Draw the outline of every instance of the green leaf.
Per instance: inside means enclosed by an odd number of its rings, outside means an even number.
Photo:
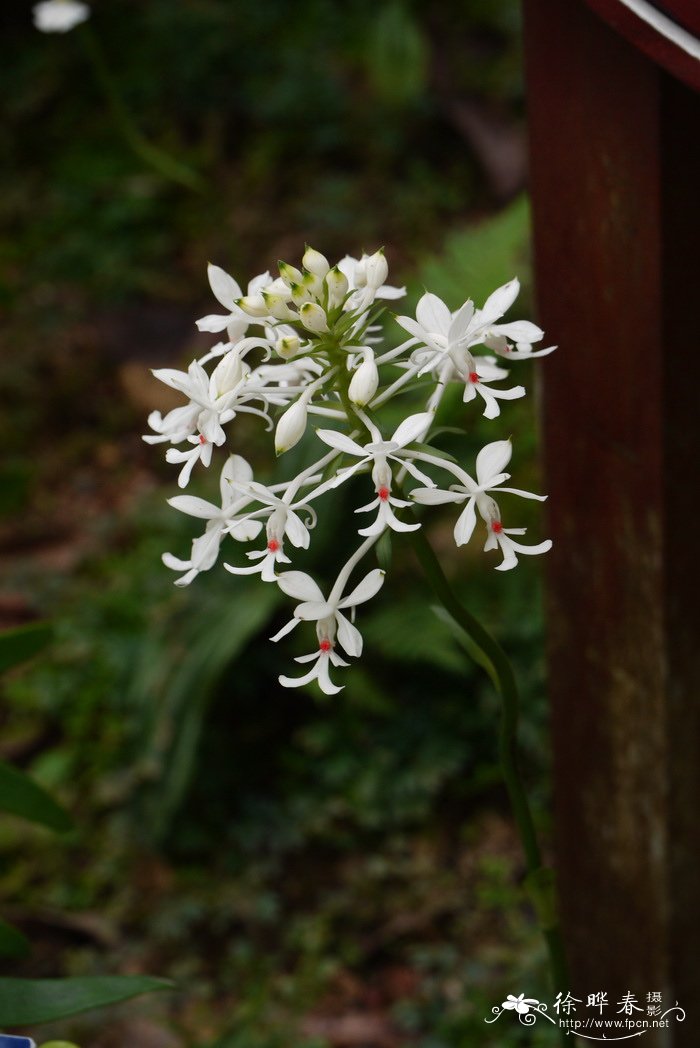
[[[386,528],[380,538],[375,548],[377,560],[379,567],[386,571],[390,571],[392,560],[392,550],[391,529]]]
[[[473,299],[477,307],[481,306],[489,294],[511,276],[519,275],[527,292],[530,269],[528,253],[529,235],[529,205],[526,197],[522,196],[493,217],[469,228],[452,233],[447,238],[443,250],[420,267],[418,276],[421,283],[456,308],[468,297]],[[519,316],[523,313],[521,301]]]
[[[420,98],[425,89],[429,52],[428,45],[423,33],[406,6],[400,2],[395,2],[383,7],[379,6],[371,34],[368,40],[365,56],[369,78],[376,93],[386,104],[401,106]]]
[[[231,602],[205,623],[201,630],[190,638],[187,652],[173,669],[165,686],[161,715],[168,725],[176,725],[160,778],[152,797],[152,831],[158,838],[164,835],[186,791],[196,767],[196,756],[206,710],[225,669],[244,649],[254,635],[268,623],[281,601],[281,592],[275,587],[246,588],[240,585],[239,600]],[[147,693],[149,685],[147,664],[144,675],[136,674],[131,685],[136,694]],[[160,737],[162,729],[156,728],[154,738]]]
[[[496,689],[500,694],[500,683],[496,669],[489,658],[455,619],[441,606],[437,605],[432,607],[434,614],[449,627],[455,638],[477,665],[481,666],[489,676]]]
[[[49,623],[39,622],[0,633],[0,674],[25,661],[43,649],[50,640],[52,629]]]
[[[535,910],[540,927],[545,931],[555,929],[558,924],[556,883],[554,871],[548,867],[540,867],[528,874],[524,882],[524,888]]]
[[[12,1027],[53,1021],[85,1011],[126,1000],[142,994],[170,989],[174,986],[170,981],[146,976],[99,976],[74,978],[37,980],[27,979],[0,978],[0,1027]]]
[[[45,790],[22,772],[0,760],[0,809],[60,832],[66,832],[72,828],[72,821],[66,811],[57,804]]]
[[[0,919],[0,956],[13,958],[25,956],[29,950],[29,943],[23,934],[11,925]]]

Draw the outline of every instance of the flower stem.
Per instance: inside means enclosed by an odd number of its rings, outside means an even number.
[[[141,133],[124,103],[106,61],[97,37],[88,26],[81,26],[77,34],[94,75],[96,81],[103,93],[115,123],[129,147],[142,161],[166,178],[196,192],[204,192],[204,182],[197,172],[152,144]]]
[[[563,944],[557,918],[551,872],[544,867],[528,799],[520,775],[517,758],[517,743],[519,704],[518,688],[510,661],[498,642],[462,604],[453,592],[436,555],[421,528],[410,533],[416,555],[434,592],[446,611],[469,638],[475,657],[490,676],[502,699],[499,735],[499,755],[504,779],[524,852],[528,874],[526,883],[538,916],[548,950],[550,972],[555,990],[565,993],[568,987],[567,969]]]

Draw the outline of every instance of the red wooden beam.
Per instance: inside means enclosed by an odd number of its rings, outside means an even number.
[[[696,90],[700,90],[700,0],[664,0],[660,3],[649,0],[586,0],[589,6],[599,14],[611,26],[654,61]]]
[[[692,1012],[700,1001],[700,817],[700,564],[692,531],[700,520],[700,341],[695,314],[700,311],[700,153],[692,143],[700,128],[700,96],[661,69],[609,27],[580,0],[525,0],[525,32],[536,277],[540,317],[550,339],[560,345],[545,374],[543,433],[553,551],[549,559],[550,672],[554,753],[556,840],[564,929],[572,967],[572,991],[580,998],[600,990],[613,994],[663,991],[665,1006],[677,1000],[691,1012],[687,1021],[659,1035],[645,1034],[646,1046],[698,1045],[700,1033]]]

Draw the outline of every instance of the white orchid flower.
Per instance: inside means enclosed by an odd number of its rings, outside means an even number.
[[[517,278],[513,279],[492,293],[487,299],[482,309],[475,310],[470,326],[469,345],[483,344],[497,353],[512,360],[519,360],[548,355],[558,347],[553,346],[534,351],[531,345],[543,339],[544,331],[530,321],[515,321],[501,324],[496,323],[511,306],[519,294],[520,284]],[[515,343],[516,349],[511,348],[508,339]]]
[[[500,516],[500,511],[495,500],[489,499],[491,509],[489,518],[486,522],[487,532],[487,538],[484,548],[486,552],[500,547],[504,558],[501,564],[497,565],[495,570],[505,571],[514,568],[518,562],[517,553],[525,555],[538,555],[549,551],[553,545],[550,539],[534,545],[525,545],[510,538],[514,535],[520,536],[526,533],[526,528],[504,528]]]
[[[211,289],[218,302],[228,311],[225,315],[211,314],[197,320],[197,327],[200,331],[216,333],[227,330],[230,342],[234,344],[243,338],[249,326],[254,321],[235,303],[243,297],[243,292],[236,280],[221,268],[210,263],[208,267],[208,276]],[[248,284],[247,295],[251,297],[258,295],[273,282],[268,271],[253,278]]]
[[[407,445],[423,437],[433,418],[432,413],[420,413],[405,418],[388,441],[381,440],[379,432],[374,428],[375,435],[380,439],[362,446],[348,436],[333,430],[318,430],[317,435],[325,443],[337,450],[356,457],[358,461],[352,465],[339,470],[326,487],[337,487],[364,466],[371,462],[376,499],[354,512],[366,512],[378,508],[377,518],[368,528],[362,529],[358,533],[369,536],[379,534],[386,527],[405,532],[418,529],[419,524],[407,524],[399,520],[393,512],[392,507],[405,508],[412,503],[393,497],[391,493],[393,476],[389,461],[396,462],[417,479],[429,486],[434,486],[434,482],[417,468],[413,459],[422,457],[419,453],[406,451]]]
[[[488,383],[508,377],[508,372],[495,366],[493,358],[474,357],[468,348],[480,341],[479,332],[473,328],[474,304],[469,300],[453,314],[445,303],[435,295],[426,292],[419,301],[416,312],[416,319],[404,316],[397,317],[397,322],[420,342],[425,349],[417,348],[411,356],[417,376],[434,371],[443,385],[452,380],[460,380],[464,385],[463,402],[469,402],[479,395],[485,400],[484,416],[492,420],[500,414],[499,400],[513,400],[525,395],[525,387],[518,386],[508,389],[492,388]]]
[[[212,447],[225,444],[226,437],[223,426],[234,418],[239,411],[261,416],[269,423],[269,417],[265,411],[253,407],[247,402],[254,399],[266,400],[264,387],[251,381],[250,368],[242,359],[243,354],[263,340],[254,338],[244,340],[221,359],[210,376],[199,361],[193,361],[186,372],[173,369],[155,369],[153,375],[167,385],[190,398],[190,404],[171,412],[163,419],[158,411],[150,414],[148,421],[157,434],[142,437],[149,444],[167,440],[178,444],[184,439],[194,446],[189,450],[168,449],[166,461],[184,464],[178,479],[179,487],[186,487],[195,463],[200,460],[206,467],[211,463]]]
[[[293,485],[283,485],[287,490],[286,499],[275,494],[272,489],[254,481],[233,484],[250,501],[254,500],[263,504],[263,508],[250,513],[240,520],[239,525],[267,516],[266,534],[267,540],[265,549],[247,553],[248,559],[259,562],[243,568],[225,563],[226,570],[237,575],[260,574],[263,581],[272,582],[277,581],[275,570],[277,564],[291,562],[284,552],[284,540],[286,536],[294,547],[307,549],[310,543],[309,526],[313,527],[316,522],[316,514],[312,507],[303,499],[293,503],[288,497]],[[302,519],[297,510],[307,511],[309,527]]]
[[[368,277],[367,266],[370,259],[376,257],[363,254],[360,260],[348,255],[337,263],[337,268],[344,275],[348,282],[348,289],[354,293],[348,299],[345,306],[346,311],[361,308],[366,308],[376,299],[393,300],[406,296],[406,287],[397,287],[383,283],[388,272],[373,263],[370,272],[373,282],[369,282]],[[383,281],[375,287],[374,283],[379,275]]]
[[[335,652],[336,642],[348,656],[358,658],[362,652],[363,642],[360,632],[343,612],[349,609],[353,612],[356,606],[369,600],[380,590],[384,580],[384,572],[380,569],[371,570],[348,596],[342,597],[342,589],[348,578],[343,578],[347,565],[327,599],[310,575],[297,571],[285,572],[276,579],[284,593],[302,602],[295,610],[294,616],[271,640],[276,642],[293,630],[300,621],[315,621],[319,650],[295,658],[298,663],[315,662],[309,672],[298,678],[280,677],[280,683],[287,687],[299,687],[317,679],[322,692],[329,695],[335,694],[341,690],[341,686],[335,685],[330,678],[330,666],[345,666],[349,665]]]
[[[462,546],[469,542],[476,524],[476,509],[488,525],[494,520],[493,511],[494,500],[487,494],[493,490],[515,494],[525,498],[543,501],[547,498],[518,488],[503,487],[503,483],[511,477],[503,471],[511,459],[512,445],[508,439],[487,444],[479,453],[476,460],[476,482],[463,470],[457,466],[450,465],[449,470],[463,482],[451,485],[449,489],[431,488],[416,488],[411,491],[411,497],[420,504],[429,505],[467,502],[456,523],[454,533],[456,544]]]
[[[260,520],[246,520],[236,523],[235,516],[252,501],[252,496],[241,496],[237,486],[252,481],[252,467],[239,455],[230,455],[223,468],[220,479],[221,505],[217,506],[198,497],[183,495],[167,500],[172,507],[188,515],[208,521],[205,534],[193,540],[191,556],[188,561],[179,559],[168,553],[163,554],[163,562],[172,569],[186,572],[174,583],[179,586],[185,586],[191,583],[196,575],[211,568],[217,560],[222,539],[227,532],[243,542],[256,537],[263,525]]]

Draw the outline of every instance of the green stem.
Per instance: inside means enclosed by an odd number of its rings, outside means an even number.
[[[123,101],[109,69],[98,40],[89,26],[82,26],[77,33],[96,80],[105,97],[115,123],[128,145],[141,160],[164,177],[198,193],[204,191],[204,183],[200,176],[189,167],[152,144],[141,134]]]
[[[499,752],[503,775],[525,855],[529,887],[538,915],[548,950],[550,970],[555,990],[565,993],[569,987],[563,943],[555,912],[553,885],[544,867],[529,803],[520,775],[517,759],[517,745],[519,702],[518,688],[510,661],[498,642],[462,604],[453,592],[436,555],[422,529],[410,533],[417,557],[434,592],[447,612],[461,628],[478,650],[475,654],[492,679],[502,699],[499,739]]]

